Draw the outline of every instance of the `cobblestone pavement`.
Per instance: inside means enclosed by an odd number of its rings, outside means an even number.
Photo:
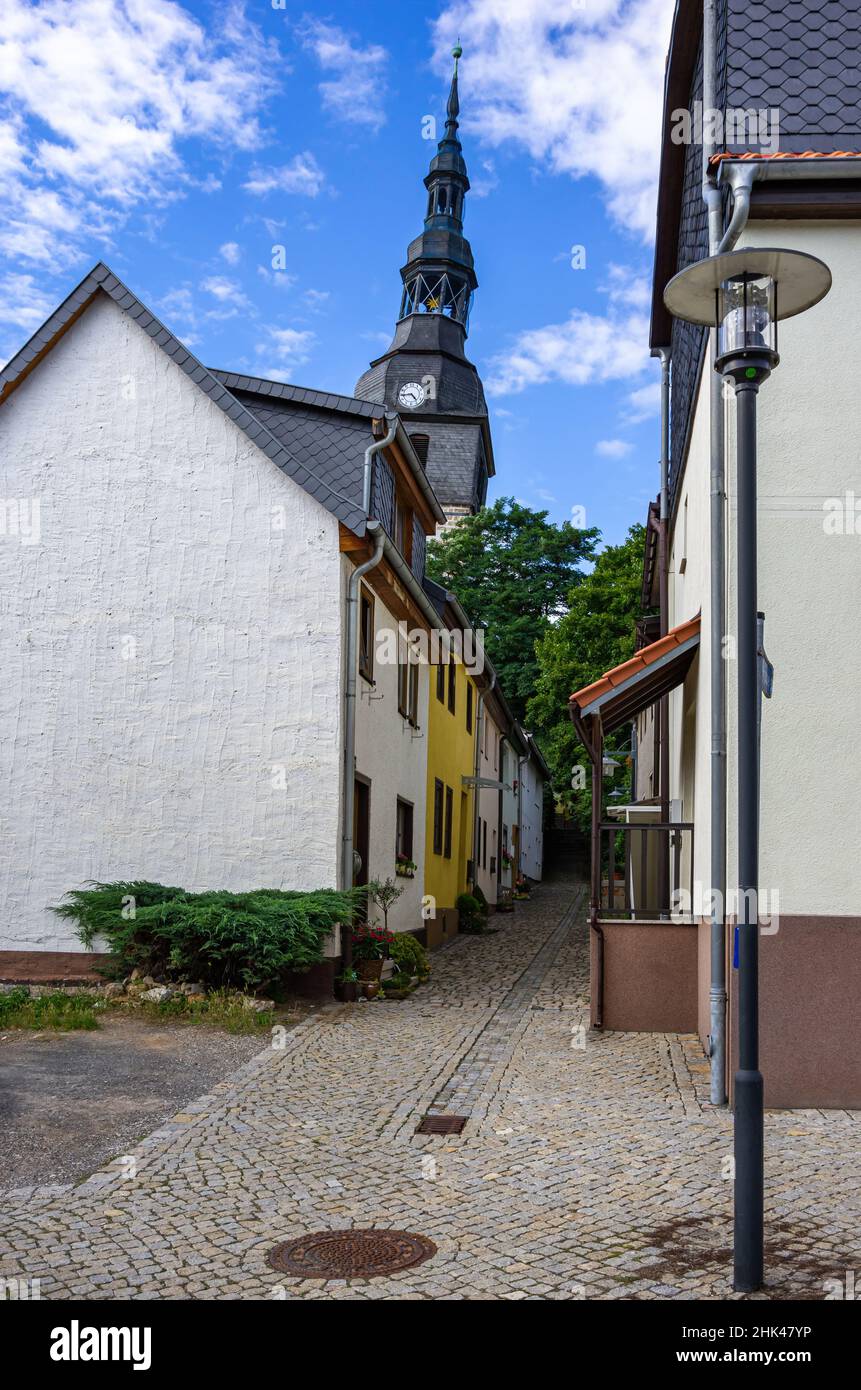
[[[696,1038],[670,1034],[589,1034],[583,898],[573,885],[550,882],[512,916],[496,917],[497,934],[460,939],[434,958],[431,982],[406,1002],[342,1005],[293,1030],[282,1050],[268,1049],[149,1137],[136,1151],[136,1177],[110,1166],[78,1186],[6,1192],[2,1206],[0,1277],[40,1281],[42,1297],[212,1299],[708,1299],[730,1297],[731,1119],[707,1106],[707,1067]],[[768,1289],[757,1297],[822,1299],[826,1284],[861,1268],[857,1113],[795,1111],[767,1114]],[[315,1230],[383,1226],[430,1236],[438,1253],[416,1268],[368,1282],[288,1279],[268,1267],[265,1253],[277,1243]],[[457,1108],[469,1118],[459,1137],[415,1135],[423,1113]]]

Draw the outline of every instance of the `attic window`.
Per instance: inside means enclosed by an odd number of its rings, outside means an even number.
[[[409,436],[413,448],[423,468],[426,468],[429,448],[429,435],[417,433]]]

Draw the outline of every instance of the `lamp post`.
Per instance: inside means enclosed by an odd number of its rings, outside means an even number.
[[[744,1292],[758,1290],[763,1283],[764,1165],[763,1080],[759,1065],[758,923],[759,849],[759,743],[760,683],[757,591],[756,458],[756,415],[758,390],[778,364],[777,323],[818,303],[831,287],[831,273],[821,260],[797,251],[749,248],[715,256],[691,265],[668,282],[664,302],[675,318],[718,328],[718,353],[714,367],[735,388],[737,443],[738,878],[739,882],[738,956],[738,1064],[734,1080],[734,1290]],[[723,574],[712,579],[723,584]]]

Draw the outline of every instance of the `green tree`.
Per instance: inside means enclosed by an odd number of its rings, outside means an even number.
[[[486,652],[499,675],[501,687],[517,718],[522,719],[540,673],[535,641],[541,638],[566,611],[566,600],[585,579],[580,565],[592,559],[600,533],[594,529],[578,529],[568,522],[557,525],[549,521],[547,511],[533,511],[507,496],[461,521],[428,546],[427,575],[455,593],[476,627],[485,629]]]
[[[641,596],[645,528],[634,524],[623,544],[606,547],[597,557],[594,568],[569,591],[567,612],[546,630],[536,647],[539,672],[527,710],[527,721],[538,738],[558,792],[568,794],[579,823],[586,829],[591,809],[591,777],[588,772],[583,790],[569,793],[573,765],[591,766],[568,713],[569,695],[600,678],[603,673],[634,655],[635,623],[642,613]],[[627,745],[629,730],[624,729],[608,742],[608,751]]]

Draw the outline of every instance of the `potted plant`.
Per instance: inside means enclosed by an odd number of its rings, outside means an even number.
[[[515,897],[519,900],[524,900],[529,898],[530,894],[530,885],[528,880],[521,872],[517,878],[515,888]]]
[[[350,968],[343,971],[336,979],[338,997],[344,1002],[354,1002],[357,998],[359,977],[355,969]]]
[[[381,975],[383,962],[392,935],[385,927],[381,928],[366,924],[362,924],[353,930],[352,941],[352,952],[358,979],[362,981],[371,980],[379,981]]]
[[[413,879],[418,865],[402,852],[397,854],[396,863],[396,872],[397,876]]]
[[[496,908],[497,912],[510,913],[514,911],[514,895],[513,890],[509,887],[501,887],[499,890]]]

